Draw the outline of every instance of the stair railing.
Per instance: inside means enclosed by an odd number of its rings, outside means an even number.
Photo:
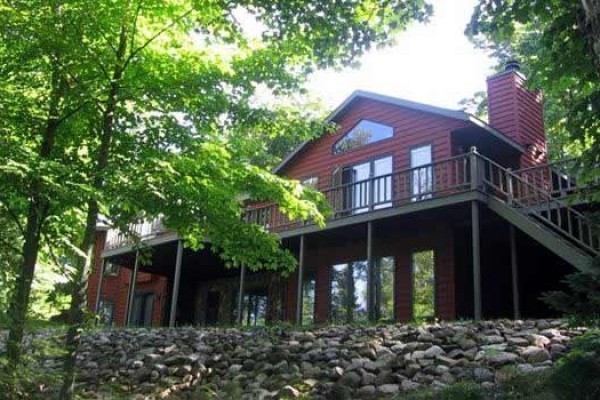
[[[520,177],[510,170],[482,155],[477,153],[478,165],[478,172],[481,176],[487,192],[504,201],[513,208],[521,211],[524,215],[535,216],[536,220],[540,221],[567,239],[595,255],[600,255],[600,237],[595,223],[583,214],[557,199],[549,192]]]

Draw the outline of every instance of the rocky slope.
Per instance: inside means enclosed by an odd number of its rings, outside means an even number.
[[[181,328],[175,329],[113,329],[86,334],[79,358],[81,387],[92,397],[115,397],[117,393],[135,398],[198,398],[199,392],[211,392],[221,398],[242,398],[255,399],[305,397],[319,399],[389,398],[396,393],[426,386],[442,387],[460,380],[473,380],[484,385],[493,385],[501,381],[508,371],[526,373],[551,367],[554,361],[567,350],[571,337],[582,334],[580,330],[568,330],[563,321],[549,320],[527,321],[461,322],[435,324],[417,327],[403,324],[374,327],[325,327],[311,330],[263,329],[250,330]],[[45,359],[42,366],[49,370],[60,368],[60,359]],[[113,390],[112,395],[106,392],[107,386]]]

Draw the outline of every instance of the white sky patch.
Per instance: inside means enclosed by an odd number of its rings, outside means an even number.
[[[321,98],[326,106],[332,108],[338,105],[355,90],[361,89],[442,107],[458,109],[460,100],[486,88],[486,77],[492,74],[493,60],[484,51],[475,49],[463,33],[477,0],[430,0],[434,7],[434,15],[428,24],[414,24],[405,31],[399,34],[395,46],[380,50],[373,50],[363,57],[359,68],[340,71],[322,71],[315,74],[310,80],[308,86],[310,94]]]

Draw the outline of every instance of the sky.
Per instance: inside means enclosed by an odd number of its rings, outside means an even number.
[[[333,108],[338,105],[355,90],[360,89],[447,108],[459,109],[459,101],[485,89],[486,85],[486,77],[492,74],[493,61],[481,50],[476,50],[463,33],[477,0],[430,0],[434,7],[434,15],[427,24],[413,24],[405,31],[398,35],[395,46],[380,50],[374,50],[364,55],[359,68],[340,71],[318,71],[310,80],[308,87],[310,93],[322,100],[325,106]]]

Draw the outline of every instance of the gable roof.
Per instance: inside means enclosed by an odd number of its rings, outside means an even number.
[[[367,99],[427,113],[462,121],[469,122],[491,134],[521,152],[525,152],[524,148],[512,139],[478,118],[461,110],[455,110],[438,107],[389,96],[362,90],[356,90],[347,98],[326,118],[325,123],[336,122],[343,114],[352,102],[358,98]],[[278,173],[310,144],[312,141],[305,141],[298,146],[281,161],[271,172]]]

